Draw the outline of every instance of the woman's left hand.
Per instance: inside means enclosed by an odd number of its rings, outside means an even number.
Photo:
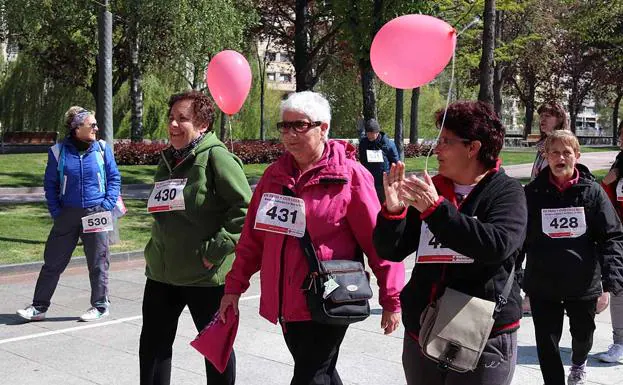
[[[401,194],[401,198],[405,203],[414,207],[421,213],[425,211],[435,204],[439,198],[439,196],[433,184],[431,177],[430,177],[426,171],[422,180],[413,175],[405,178],[402,188]]]
[[[398,328],[400,324],[400,318],[402,314],[383,310],[381,322],[381,328],[384,329],[384,334],[386,335],[390,334]]]

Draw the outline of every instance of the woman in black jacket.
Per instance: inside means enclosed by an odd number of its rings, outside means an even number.
[[[399,262],[417,250],[417,263],[410,280],[401,293],[403,320],[406,329],[403,352],[403,363],[408,385],[473,384],[511,384],[517,357],[517,331],[521,314],[521,301],[519,287],[511,273],[524,239],[527,216],[524,193],[519,182],[507,176],[501,168],[498,158],[504,139],[504,128],[490,105],[482,102],[458,102],[449,106],[435,151],[439,162],[439,174],[431,179],[426,173],[423,180],[413,176],[405,179],[403,163],[396,164],[384,178],[386,201],[379,215],[373,238],[380,257]],[[496,302],[509,278],[513,280],[510,294],[505,305],[500,300],[501,311],[497,314],[493,328],[476,369],[463,373],[439,370],[437,363],[422,355],[419,342],[420,318],[425,307],[443,295],[447,287],[471,296]],[[443,110],[437,113],[437,125],[441,126]]]
[[[572,341],[572,367],[567,381],[568,385],[584,384],[586,377],[586,361],[593,342],[597,298],[605,291],[617,294],[623,290],[623,229],[614,208],[605,193],[586,167],[577,163],[580,148],[577,138],[569,131],[555,131],[545,140],[545,150],[548,166],[525,189],[528,208],[528,227],[525,247],[527,259],[523,288],[530,297],[538,353],[542,375],[547,385],[565,385],[564,370],[558,346],[561,337],[565,310],[569,318]]]

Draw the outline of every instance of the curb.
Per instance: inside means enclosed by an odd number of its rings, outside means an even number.
[[[4,265],[0,265],[0,276],[7,275],[36,272],[40,271],[43,261],[38,261],[38,262]],[[143,249],[134,251],[115,253],[111,253],[109,258],[110,262],[126,262],[137,259],[143,258]],[[86,257],[82,256],[70,258],[71,259],[67,267],[86,266]]]

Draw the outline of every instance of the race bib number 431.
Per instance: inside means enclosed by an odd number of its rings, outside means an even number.
[[[289,235],[297,237],[303,237],[306,225],[305,206],[303,199],[271,193],[264,193],[261,200],[256,216],[254,228],[260,230]]]
[[[569,208],[547,209],[542,209],[542,232],[552,238],[574,238],[583,235],[586,231],[586,224],[584,208],[582,207],[567,207]]]
[[[183,190],[187,181],[186,179],[170,179],[165,181],[156,182],[148,200],[148,212],[161,212],[177,210],[185,210],[185,204]]]

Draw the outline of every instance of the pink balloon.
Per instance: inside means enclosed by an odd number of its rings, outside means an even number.
[[[409,89],[419,87],[431,81],[443,70],[450,60],[456,44],[456,30],[446,22],[435,17],[424,15],[404,15],[391,20],[380,29],[374,38],[371,46],[370,57],[372,66],[377,76],[386,83],[396,88]]]
[[[232,50],[226,50],[220,52],[212,58],[208,65],[206,72],[206,81],[209,90],[215,102],[222,111],[228,115],[232,115],[238,112],[244,103],[249,92],[252,78],[251,69],[248,62],[242,54]]]

